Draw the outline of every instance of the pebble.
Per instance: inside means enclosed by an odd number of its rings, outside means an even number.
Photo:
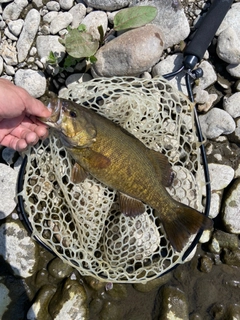
[[[58,36],[48,35],[41,35],[37,37],[36,42],[37,51],[40,59],[42,62],[42,59],[47,59],[49,55],[50,51],[54,52],[54,53],[57,58],[59,62],[62,61],[65,55],[65,47],[58,41],[59,37]]]
[[[7,5],[3,11],[2,16],[3,20],[17,20],[19,17],[22,11],[28,4],[28,0],[14,0],[14,1]]]
[[[239,64],[240,62],[240,41],[239,30],[238,33],[232,28],[230,27],[221,32],[218,38],[217,46],[216,51],[219,58],[228,63],[233,64]]]
[[[0,163],[0,191],[1,189],[0,206],[1,210],[0,211],[0,219],[3,219],[7,217],[13,211],[16,206],[15,196],[15,192],[17,177],[17,172],[9,166],[6,165],[2,163]]]
[[[47,9],[50,11],[58,11],[60,10],[60,6],[59,2],[55,1],[48,1],[46,4]]]
[[[226,68],[226,69],[229,73],[229,74],[233,76],[233,77],[240,78],[240,64],[229,64]]]
[[[102,26],[104,35],[106,33],[108,22],[107,14],[105,12],[99,11],[94,11],[92,12],[91,12],[80,22],[86,26],[86,30],[92,35],[93,39],[100,40],[100,34],[97,27]]]
[[[108,77],[116,75],[122,76],[131,75],[138,75],[146,71],[158,61],[162,53],[164,45],[160,28],[154,25],[146,25],[146,26],[128,31],[101,47],[96,54],[97,62],[92,67],[92,72],[94,76],[104,76]]]
[[[18,60],[19,62],[23,62],[26,58],[35,38],[40,22],[40,13],[35,9],[31,9],[28,13],[25,19],[22,32],[21,33],[19,39],[17,43],[18,56]]]
[[[51,21],[50,28],[50,33],[52,34],[56,34],[60,31],[68,27],[71,23],[73,19],[71,13],[67,12],[61,12]]]
[[[13,66],[17,65],[18,61],[17,58],[17,52],[16,47],[11,44],[10,44],[6,41],[2,41],[2,42],[0,45],[0,54],[7,65],[11,65]]]
[[[228,97],[224,97],[223,100],[223,107],[225,111],[226,111],[234,118],[240,117],[240,92],[237,92]]]
[[[6,64],[4,64],[4,68],[7,75],[12,76],[15,74],[15,70],[13,66],[10,66]]]
[[[72,8],[73,4],[73,0],[59,0],[59,4],[61,8],[61,9],[66,10],[68,10]]]
[[[8,27],[12,34],[16,36],[17,37],[19,36],[22,30],[24,22],[22,19],[17,19],[19,20],[11,21],[8,23]]]
[[[21,226],[15,222],[9,222],[1,225],[0,228],[0,255],[10,264],[13,271],[14,275],[26,278],[33,274],[37,265],[37,249],[36,244],[28,235],[27,231]],[[5,202],[7,202],[6,197],[5,198]],[[7,185],[5,183],[5,188]]]
[[[4,31],[4,35],[9,39],[14,41],[18,40],[18,38],[12,34],[8,28],[7,26]]]
[[[223,206],[222,215],[223,222],[227,231],[231,233],[240,234],[240,217],[239,213],[240,203],[240,180],[239,178],[234,181],[234,182],[228,191],[224,198]]]
[[[58,12],[54,11],[51,11],[49,12],[43,16],[43,21],[49,23],[49,24],[58,16]]]
[[[77,3],[76,5],[72,7],[69,11],[71,14],[73,18],[71,25],[72,28],[77,28],[81,23],[83,19],[86,15],[86,7],[81,3]]]
[[[36,98],[38,98],[42,96],[45,92],[47,83],[46,84],[46,79],[43,72],[39,71],[35,71],[30,69],[18,69],[15,75],[15,84],[25,89],[31,95]]]
[[[210,206],[209,217],[213,219],[217,217],[220,211],[221,206],[222,192],[223,191],[216,191],[216,190],[211,193],[211,202]]]
[[[85,0],[85,2],[88,6],[96,9],[100,9],[108,11],[114,11],[128,6],[130,2],[129,0],[113,0],[115,1],[109,0],[100,0],[102,1],[96,0]]]
[[[231,133],[235,130],[236,126],[234,121],[232,117],[225,111],[218,108],[212,108],[210,111],[203,115],[199,115],[199,119],[204,137],[211,139],[216,138],[223,134],[227,135]]]

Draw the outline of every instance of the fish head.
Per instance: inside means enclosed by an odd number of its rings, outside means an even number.
[[[96,130],[91,116],[86,108],[82,107],[76,103],[72,101],[63,99],[58,99],[54,98],[49,101],[47,108],[52,112],[50,117],[43,118],[39,118],[40,121],[44,123],[53,128],[60,133],[60,138],[63,144],[67,147],[84,147],[88,146],[95,141],[96,135]]]

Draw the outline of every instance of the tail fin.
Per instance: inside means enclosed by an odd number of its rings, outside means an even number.
[[[161,216],[161,221],[163,225],[164,229],[171,244],[176,251],[180,252],[188,242],[191,235],[198,233],[202,229],[211,229],[213,224],[212,220],[194,209],[183,204],[177,203],[177,206],[172,208],[173,212],[168,214],[168,216]]]

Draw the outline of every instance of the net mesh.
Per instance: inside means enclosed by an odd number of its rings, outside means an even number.
[[[70,177],[73,161],[57,137],[50,132],[49,138],[28,150],[24,177],[22,194],[24,201],[25,211],[33,229],[33,235],[39,239],[60,257],[77,269],[83,275],[91,275],[100,280],[114,282],[145,282],[153,279],[166,272],[176,265],[183,262],[183,256],[196,236],[191,237],[188,243],[181,252],[176,252],[171,246],[161,225],[157,224],[152,208],[145,204],[146,212],[136,217],[126,217],[119,211],[118,198],[115,190],[111,190],[98,181],[91,177],[78,184],[73,184]],[[93,110],[119,124],[134,135],[148,147],[164,154],[168,157],[175,175],[174,181],[168,191],[175,199],[201,211],[202,194],[196,180],[197,173],[200,168],[200,155],[194,127],[193,106],[190,101],[167,81],[161,77],[150,79],[142,79],[130,77],[99,78],[83,83],[75,83],[60,91],[60,97],[72,100]]]

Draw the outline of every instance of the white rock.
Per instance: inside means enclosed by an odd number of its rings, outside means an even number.
[[[69,14],[70,12],[73,18],[73,19],[71,24],[72,28],[77,28],[81,23],[83,19],[86,15],[86,8],[83,3],[79,3],[77,4],[69,10]]]
[[[30,69],[26,70],[27,69],[20,69],[16,72],[15,77],[15,84],[23,88],[28,91],[29,94],[36,98],[38,98],[44,94],[46,90],[46,79],[43,72],[39,71],[35,71]]]
[[[65,47],[58,41],[59,37],[58,36],[46,35],[48,36],[42,35],[37,37],[36,42],[37,51],[41,61],[43,61],[45,58],[46,62],[48,57],[51,51],[54,52],[54,53],[58,59],[59,62],[64,58],[65,54]]]
[[[223,211],[223,222],[227,231],[231,233],[240,234],[240,216],[239,212],[240,204],[240,179],[237,179],[228,191],[224,200]]]
[[[59,11],[60,9],[60,4],[56,1],[48,1],[46,4],[48,10],[51,11]]]
[[[240,64],[229,64],[226,68],[230,75],[234,76],[232,77],[240,78]]]
[[[223,102],[223,107],[225,111],[226,111],[234,118],[240,117],[240,92],[238,92],[233,94],[229,97],[224,97]]]
[[[6,261],[10,264],[13,271],[14,275],[26,278],[32,275],[34,272],[36,260],[35,254],[36,248],[35,242],[29,237],[27,231],[22,227],[20,227],[18,223],[14,222],[8,222],[10,223],[5,223],[0,226],[0,253]]]
[[[208,91],[204,90],[203,90],[197,86],[193,89],[194,96],[194,100],[198,105],[197,107],[199,111],[203,111],[206,112],[212,107],[213,103],[213,102],[217,100],[218,96],[217,94],[209,94]]]
[[[14,1],[7,5],[3,11],[3,12],[2,16],[3,20],[17,20],[19,17],[22,11],[28,4],[28,0],[14,0]]]
[[[221,206],[222,192],[223,191],[213,191],[211,195],[211,202],[210,206],[209,217],[213,219],[216,218],[220,211]]]
[[[211,139],[216,138],[222,134],[229,134],[233,132],[235,130],[236,126],[234,121],[232,117],[225,111],[218,108],[214,108],[210,110],[210,111],[203,115],[200,115],[199,118],[203,134],[205,137]]]
[[[94,12],[90,12],[82,21],[82,25],[83,23],[85,25],[87,30],[93,37],[93,38],[98,40],[100,39],[100,35],[98,29],[99,26],[102,26],[104,34],[106,33],[108,21],[106,12],[101,11],[92,11]]]
[[[219,35],[221,32],[229,27],[233,28],[237,34],[239,34],[240,26],[240,2],[238,3],[234,3],[231,7],[229,11],[227,13],[224,19],[221,24],[216,33],[216,35]]]
[[[56,17],[56,18],[51,21],[50,28],[50,33],[52,34],[56,34],[61,30],[67,28],[71,23],[73,19],[71,13],[67,12],[60,12]]]
[[[18,62],[17,57],[17,52],[16,47],[10,44],[6,41],[3,41],[0,45],[0,54],[8,66],[9,65],[17,65]]]
[[[11,40],[16,41],[19,39],[11,33],[8,27],[6,27],[4,31],[4,35]]]
[[[205,61],[202,61],[199,66],[203,71],[203,76],[199,79],[197,87],[202,88],[200,89],[205,89],[217,81],[217,76],[212,66],[209,62]]]
[[[12,76],[15,74],[15,70],[13,66],[10,66],[6,64],[4,64],[4,68],[7,75]]]
[[[17,43],[18,57],[19,62],[21,62],[25,60],[31,47],[36,35],[40,22],[40,13],[35,9],[31,9],[26,16],[22,32],[21,33],[19,39]]]
[[[51,11],[47,13],[47,14],[43,16],[43,21],[49,23],[51,23],[53,19],[54,19],[58,16],[58,12],[54,11]]]
[[[0,163],[0,188],[1,192],[0,203],[0,219],[3,219],[9,215],[13,211],[16,206],[15,198],[15,194],[17,178],[17,172],[9,166],[6,165],[2,163]]]
[[[24,22],[22,19],[17,19],[19,20],[11,21],[9,22],[8,25],[9,30],[13,33],[12,34],[16,36],[17,38],[21,32]]]
[[[216,51],[219,58],[228,63],[235,64],[239,64],[240,62],[240,40],[239,31],[237,34],[233,28],[229,27],[220,33],[218,39]]]
[[[73,4],[73,0],[59,0],[59,4],[61,8],[61,9],[66,10],[68,10],[72,8]]]

